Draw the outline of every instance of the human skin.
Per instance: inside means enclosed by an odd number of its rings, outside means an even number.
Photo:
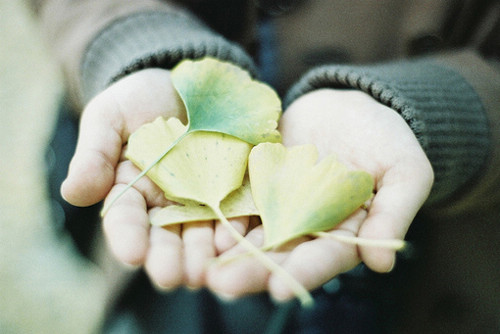
[[[285,112],[279,124],[285,146],[313,144],[318,148],[320,158],[333,153],[341,162],[354,169],[363,169],[375,177],[375,195],[366,210],[360,209],[329,233],[372,239],[403,239],[414,217],[427,198],[432,185],[433,175],[431,165],[410,128],[395,111],[379,103],[368,95],[360,91],[324,89],[311,92],[297,99]],[[314,289],[339,274],[353,268],[362,261],[375,272],[386,272],[391,271],[395,263],[395,252],[389,249],[369,247],[358,247],[334,240],[321,238],[316,240],[302,239],[290,244],[276,252],[269,252],[271,257],[308,289]],[[270,274],[255,258],[247,257],[245,259],[209,269],[208,286],[225,296],[238,296],[242,294],[267,290],[279,301],[293,297],[292,292],[277,275]],[[256,229],[247,237],[259,244],[263,238],[261,229]],[[243,248],[238,245],[226,253],[231,254],[244,252]]]
[[[361,91],[324,89],[306,94],[295,101],[285,112],[279,125],[284,145],[315,144],[321,157],[334,153],[339,160],[351,168],[363,169],[375,177],[375,195],[367,208],[359,210],[329,233],[335,233],[371,239],[403,239],[414,217],[427,198],[433,181],[432,168],[417,140],[405,121],[393,110],[381,104]],[[103,229],[109,249],[120,262],[136,266],[143,266],[154,284],[161,289],[171,289],[183,285],[195,288],[206,286],[219,295],[231,298],[267,290],[276,300],[285,300],[293,297],[292,291],[253,257],[244,257],[223,265],[206,265],[215,257],[244,252],[223,226],[216,222],[206,221],[167,227],[150,227],[149,214],[169,204],[159,189],[147,178],[143,178],[110,207],[103,220]],[[148,69],[131,74],[112,85],[89,102],[82,114],[79,139],[69,172],[61,190],[64,198],[74,205],[85,206],[114,198],[140,171],[122,156],[128,136],[141,125],[160,116],[186,119],[184,108],[171,83],[168,70]],[[393,250],[369,247],[359,247],[333,240],[302,238],[268,254],[308,289],[314,289],[335,276],[352,268],[362,261],[371,269],[378,272],[388,272],[394,267],[395,255]],[[248,216],[230,220],[234,227],[256,245],[260,245],[263,237],[261,226],[249,223]]]

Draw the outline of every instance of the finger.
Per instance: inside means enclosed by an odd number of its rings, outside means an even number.
[[[194,222],[183,224],[182,236],[184,247],[184,267],[188,287],[195,289],[203,286],[205,282],[206,270],[210,260],[216,256],[216,252],[214,242],[214,222],[205,221],[203,222]]]
[[[322,237],[309,241],[303,242],[296,246],[282,264],[283,268],[309,291],[319,287],[339,274],[347,271],[355,267],[361,261],[355,245],[345,243],[333,238]],[[366,218],[366,213],[363,209],[358,211],[327,234],[346,236],[355,236],[362,222]],[[268,288],[272,296],[275,300],[282,301],[290,299],[294,297],[293,291],[285,284],[281,277],[273,274],[270,278]]]
[[[181,235],[181,225],[172,225],[174,226],[163,227],[155,226],[151,227],[150,240],[150,245],[145,265],[145,269],[154,284],[161,289],[172,289],[180,286],[183,282],[184,277],[183,256],[183,247]]]
[[[247,254],[248,250],[239,243],[229,250],[220,258],[221,262],[216,262],[209,267],[207,274],[207,285],[215,293],[226,298],[233,298],[248,294],[264,291],[267,289],[267,283],[270,273],[266,268],[251,255],[244,255],[238,258],[237,255]],[[263,232],[262,227],[257,227],[247,234],[246,239],[251,243],[257,247],[261,247],[263,240]],[[273,252],[265,253],[276,261],[279,260]],[[229,263],[224,261],[230,257]]]
[[[237,242],[237,241],[226,227],[217,220],[215,227],[215,246],[217,254],[221,254],[234,246]],[[250,219],[247,215],[246,217],[237,217],[229,219],[228,220],[233,227],[243,236],[246,234]]]
[[[134,183],[133,187],[145,198],[148,208],[157,207],[163,207],[172,204],[165,196],[163,191],[148,177],[144,176]],[[128,184],[136,178],[141,172],[130,160],[126,160],[120,163],[116,171],[116,177],[115,182],[118,184]]]
[[[78,206],[85,206],[93,204],[103,199],[111,188],[113,184],[115,167],[119,160],[123,145],[127,140],[130,134],[143,124],[152,121],[159,116],[173,116],[185,120],[185,111],[183,103],[171,82],[169,72],[161,69],[146,69],[127,76],[120,80],[98,95],[89,103],[82,114],[80,126],[79,138],[74,156],[71,163],[67,179],[62,186],[61,193],[68,202]]]
[[[362,238],[371,239],[398,239],[403,240],[413,219],[425,201],[430,191],[432,184],[432,172],[426,172],[422,169],[415,169],[410,166],[404,166],[408,168],[401,168],[397,170],[388,171],[385,176],[369,208],[368,216],[360,229],[358,236]],[[365,247],[359,247],[360,254],[363,261],[371,269],[378,272],[388,272],[392,270],[395,264],[395,251],[393,250],[381,247]],[[422,177],[415,177],[418,175]]]
[[[144,263],[149,245],[149,221],[146,209],[146,203],[142,195],[136,190],[132,188],[111,206],[103,220],[103,228],[107,242],[112,252],[118,260],[126,264],[133,265],[141,265]],[[119,185],[114,186],[106,200],[110,200],[126,186],[120,183]]]
[[[92,100],[82,115],[80,124],[79,137],[74,155],[71,161],[67,177],[63,183],[61,189],[62,196],[70,203],[77,206],[87,206],[96,203],[105,197],[114,183],[115,168],[119,160],[123,143],[121,131],[123,120],[115,105],[103,96]]]

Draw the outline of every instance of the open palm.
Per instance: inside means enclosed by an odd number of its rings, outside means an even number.
[[[81,117],[80,131],[76,151],[72,160],[67,178],[63,184],[61,191],[64,198],[73,205],[88,206],[105,199],[108,203],[130,182],[141,172],[129,161],[124,159],[124,152],[129,136],[142,125],[162,116],[166,118],[176,117],[185,122],[186,116],[184,105],[172,85],[169,71],[158,69],[147,69],[127,76],[112,85],[94,98],[85,108]],[[205,284],[205,271],[207,263],[219,253],[232,246],[236,243],[228,231],[215,222],[209,221],[186,224],[163,228],[150,226],[149,215],[157,209],[170,204],[165,198],[162,191],[146,177],[143,177],[111,206],[103,219],[103,229],[108,247],[120,262],[135,266],[144,266],[152,281],[160,288],[174,288],[180,285],[199,287]],[[231,219],[231,224],[242,233],[246,232],[249,218]]]
[[[375,177],[375,195],[367,211],[359,210],[329,233],[376,239],[403,238],[413,218],[425,200],[431,188],[433,175],[430,165],[415,137],[402,118],[391,109],[380,104],[364,93],[353,91],[321,90],[304,95],[289,107],[282,118],[280,127],[285,145],[315,144],[321,156],[334,153],[340,161],[353,168],[366,170]],[[220,295],[235,296],[268,290],[276,299],[288,299],[293,295],[279,278],[272,275],[253,257],[244,257],[228,264],[208,266],[210,260],[220,255],[229,255],[247,251],[235,242],[223,226],[213,221],[198,222],[163,228],[149,226],[149,215],[159,208],[169,205],[162,192],[147,178],[143,178],[110,208],[103,220],[104,231],[109,247],[120,262],[144,267],[154,283],[161,288],[174,288],[180,285],[195,287],[207,286]],[[150,69],[131,74],[111,86],[92,100],[85,109],[82,115],[79,139],[67,178],[62,187],[62,194],[71,204],[83,206],[114,198],[140,171],[130,162],[123,159],[123,152],[129,135],[140,126],[160,116],[186,119],[185,110],[171,83],[168,70]],[[363,261],[374,270],[382,272],[390,270],[394,263],[394,252],[389,250],[355,246],[333,240],[302,238],[268,254],[308,289],[312,289]],[[262,244],[263,235],[262,227],[257,224],[249,224],[249,217],[231,220],[234,227],[256,245]]]
[[[296,100],[285,112],[279,125],[285,145],[315,144],[321,157],[333,154],[343,163],[352,168],[365,170],[375,177],[375,195],[366,210],[360,209],[329,233],[373,239],[403,239],[414,217],[427,198],[433,182],[433,173],[429,162],[413,133],[403,119],[393,110],[379,103],[368,95],[360,91],[324,89],[309,93]],[[356,246],[331,239],[319,239],[302,238],[268,254],[308,289],[314,289],[337,275],[354,267],[362,261],[371,269],[378,272],[389,272],[394,265],[395,252],[389,249]],[[255,258],[245,257],[238,260],[211,267],[208,272],[208,284],[215,292],[225,296],[236,296],[267,290],[278,300],[292,298],[292,291],[276,276],[271,274]],[[262,245],[263,233],[261,226],[248,232],[247,238],[257,246]],[[244,248],[237,245],[224,253],[230,255],[246,252]]]

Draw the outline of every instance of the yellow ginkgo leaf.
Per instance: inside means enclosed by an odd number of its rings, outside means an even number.
[[[344,220],[372,196],[374,182],[371,175],[363,171],[351,171],[332,157],[328,157],[317,163],[318,156],[316,147],[309,145],[287,148],[277,143],[264,143],[252,148],[249,159],[249,171],[254,202],[260,213],[265,233],[265,248],[276,247],[288,241],[304,235],[328,230]]]
[[[182,205],[171,205],[161,209],[151,218],[151,224],[163,226],[167,225],[197,221],[212,220],[219,219],[211,208],[204,205],[200,205],[195,202],[187,202]],[[226,218],[230,218],[244,216],[258,215],[258,212],[253,201],[249,182],[248,178],[245,178],[241,187],[229,194],[221,203],[220,207],[222,212]]]
[[[246,142],[225,134],[214,132],[193,132],[181,141],[177,140],[186,130],[179,120],[173,118],[166,121],[160,118],[153,122],[142,126],[129,139],[126,157],[132,161],[140,168],[148,168],[148,176],[164,191],[167,198],[188,204],[188,200],[207,205],[240,245],[244,247],[272,272],[280,276],[301,301],[303,305],[311,305],[313,301],[312,296],[305,288],[280,266],[240,234],[228,221],[221,209],[221,202],[227,195],[241,186],[245,173],[249,154],[252,146]],[[173,147],[167,155],[157,161],[158,152],[164,151],[164,147]],[[154,167],[148,167],[154,162]],[[176,145],[172,146],[173,141]]]
[[[241,186],[245,173],[249,154],[252,146],[246,142],[225,134],[214,132],[195,132],[178,142],[178,138],[186,131],[178,119],[173,118],[166,121],[160,118],[153,122],[142,126],[129,139],[126,157],[132,161],[140,168],[148,168],[148,176],[164,191],[167,198],[180,202],[187,200],[192,200],[198,203],[207,205],[235,239],[272,272],[280,276],[301,301],[303,305],[310,305],[314,302],[309,292],[286,271],[240,234],[229,222],[221,210],[221,202],[227,195]],[[165,157],[156,162],[158,153],[164,151],[164,147],[172,146],[172,142],[176,143]],[[154,167],[148,167],[154,162]]]
[[[167,198],[180,202],[186,199],[216,207],[230,193],[241,186],[246,169],[248,155],[252,146],[244,141],[225,134],[209,132],[196,132],[186,137],[180,142],[162,159],[146,174],[164,191]],[[162,118],[158,118],[154,122],[144,125],[131,135],[129,139],[126,157],[141,169],[150,165],[164,149],[185,132],[185,127],[177,118],[172,118],[167,121]]]

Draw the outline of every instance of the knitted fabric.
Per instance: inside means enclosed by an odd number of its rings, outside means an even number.
[[[86,51],[81,70],[84,101],[86,102],[113,82],[128,74],[141,69],[155,67],[170,69],[183,59],[187,58],[194,59],[210,56],[223,60],[232,62],[255,74],[255,70],[252,60],[239,46],[214,33],[199,21],[180,13],[142,12],[114,21],[95,38],[89,46]]]
[[[435,182],[428,203],[435,203],[448,198],[465,186],[469,180],[477,174],[487,159],[490,142],[487,117],[479,97],[469,84],[456,72],[444,66],[438,65],[431,60],[422,58],[417,60],[365,66],[325,66],[314,69],[304,76],[298,83],[294,85],[285,99],[285,106],[303,94],[319,88],[348,88],[361,90],[369,94],[383,104],[397,111],[410,126],[430,160],[435,174]]]

